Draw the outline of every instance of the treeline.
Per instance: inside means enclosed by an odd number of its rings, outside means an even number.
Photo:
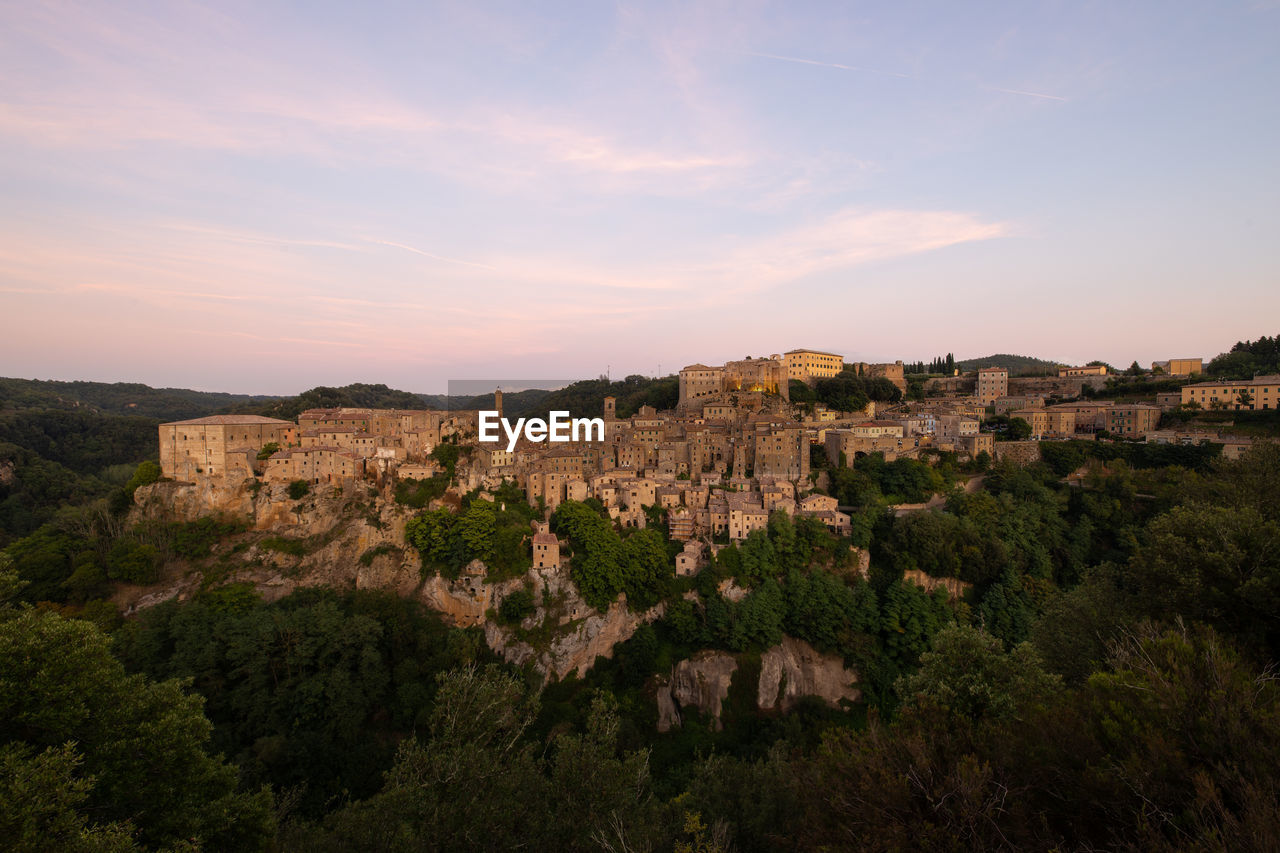
[[[286,420],[296,420],[301,412],[315,408],[342,408],[422,409],[426,407],[425,398],[420,395],[390,388],[384,384],[354,383],[343,387],[318,386],[291,397],[272,400],[266,403],[256,402],[235,406],[232,410],[237,413],[255,414]]]
[[[1150,469],[1174,466],[1205,472],[1222,456],[1223,445],[1208,442],[1192,445],[1137,442],[1071,440],[1058,442],[1042,442],[1039,447],[1041,460],[1058,476],[1064,477],[1075,471],[1092,458],[1106,463],[1118,459],[1135,468]]]
[[[955,361],[955,367],[963,373],[970,373],[986,367],[1003,367],[1009,370],[1011,376],[1026,375],[1056,375],[1058,363],[1033,357],[1010,354],[996,354],[985,357]]]
[[[1143,398],[1145,402],[1157,394],[1179,392],[1183,386],[1199,378],[1178,378],[1144,375],[1109,375],[1103,388],[1095,389],[1092,385],[1084,384],[1081,388],[1081,397],[1085,399],[1134,399]]]
[[[632,374],[621,380],[611,381],[603,377],[592,380],[583,380],[549,393],[537,403],[536,407],[513,413],[520,415],[546,417],[550,410],[567,410],[574,416],[595,417],[602,415],[604,397],[615,396],[617,418],[632,417],[643,406],[648,405],[660,411],[675,409],[679,400],[679,385],[677,376],[651,378]]]
[[[882,377],[872,378],[860,376],[850,367],[836,376],[820,379],[811,387],[797,380],[790,380],[789,393],[791,403],[800,405],[820,403],[832,410],[852,412],[862,411],[870,401],[893,403],[901,401],[903,392],[890,381]]]
[[[140,383],[106,383],[82,381],[52,381],[0,378],[0,410],[21,409],[43,409],[85,411],[107,414],[130,415],[169,421],[199,417],[234,406],[250,404],[260,405],[272,397],[171,388],[154,388]]]
[[[936,357],[927,364],[922,361],[904,364],[904,373],[917,375],[930,374],[937,374],[952,375],[957,366],[952,352],[945,355]]]
[[[1254,341],[1237,342],[1229,351],[1212,359],[1206,367],[1206,373],[1210,376],[1232,379],[1250,379],[1257,375],[1272,375],[1280,373],[1280,335],[1273,337],[1263,336]]]

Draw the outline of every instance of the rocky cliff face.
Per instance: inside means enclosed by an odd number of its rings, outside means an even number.
[[[384,589],[419,600],[457,627],[481,626],[490,647],[511,664],[531,664],[546,675],[560,679],[589,670],[599,656],[611,657],[614,645],[630,638],[639,626],[663,617],[663,604],[641,614],[630,611],[621,597],[604,612],[594,610],[578,594],[565,565],[531,571],[528,576],[497,583],[487,583],[485,565],[476,561],[455,581],[436,576],[423,580],[419,555],[404,543],[405,524],[414,513],[361,484],[345,491],[319,486],[301,500],[289,499],[286,486],[253,486],[253,480],[234,485],[163,482],[137,489],[135,514],[138,520],[192,521],[211,514],[243,520],[251,530],[219,545],[214,557],[227,582],[251,582],[269,602],[305,587]],[[789,639],[764,654],[757,692],[760,709],[788,711],[801,696],[816,695],[833,705],[858,698],[855,673],[845,670],[838,658],[820,655],[805,643]],[[680,725],[682,710],[697,709],[719,723],[721,708],[738,665],[732,654],[705,650],[677,664],[658,692],[661,731]],[[122,590],[118,603],[129,613],[171,598],[185,599],[202,589],[201,569],[210,563],[170,566],[165,582],[154,587]],[[487,617],[506,596],[527,583],[534,593],[535,612],[519,626],[500,625]],[[297,556],[270,546],[273,538],[301,542],[303,554]],[[746,592],[729,584],[724,593],[734,598]]]
[[[659,686],[659,712],[658,731],[666,731],[682,722],[679,710],[693,708],[712,717],[714,728],[719,729],[722,704],[727,697],[733,676],[738,667],[736,659],[727,652],[704,650],[698,652],[690,659],[681,661],[674,666],[670,678]]]
[[[821,654],[806,642],[785,636],[782,643],[767,650],[762,656],[756,703],[761,710],[791,711],[800,698],[808,696],[818,697],[833,707],[840,707],[842,701],[854,702],[860,698],[861,692],[855,687],[857,672],[845,668],[843,661],[839,656]]]
[[[923,588],[926,592],[930,592],[939,587],[945,588],[951,600],[961,599],[972,585],[957,578],[944,578],[931,576],[921,570],[913,569],[904,571],[904,580],[912,582]]]
[[[267,601],[274,601],[301,587],[317,586],[391,589],[404,597],[415,594],[421,583],[418,554],[404,545],[404,528],[409,516],[400,506],[375,499],[370,493],[357,497],[322,486],[301,500],[289,499],[286,486],[253,488],[253,480],[239,484],[162,482],[139,488],[135,496],[135,520],[190,522],[209,515],[242,521],[253,531],[239,538],[234,553],[220,553],[228,582],[252,582]],[[170,567],[164,590],[147,590],[120,602],[130,611],[174,595],[183,598],[200,586],[201,574],[185,564]],[[280,552],[265,544],[271,537],[303,543],[302,556]],[[230,550],[225,542],[218,549]]]
[[[856,702],[862,695],[856,687],[858,673],[845,667],[840,657],[820,653],[806,642],[785,636],[782,643],[767,650],[761,657],[761,670],[756,687],[757,707],[763,711],[790,711],[802,697],[813,696],[838,709],[845,702]],[[690,659],[676,663],[669,678],[659,680],[656,693],[659,731],[664,732],[682,724],[682,714],[694,710],[711,717],[715,728],[719,730],[722,706],[738,666],[737,659],[729,653],[720,651],[700,651]]]
[[[220,514],[251,520],[254,516],[254,497],[251,480],[230,484],[220,480],[203,480],[196,483],[165,481],[139,487],[135,493],[134,499],[137,511],[143,517],[188,522],[213,514]]]
[[[531,571],[529,575],[534,587],[535,613],[525,620],[518,629],[489,622],[484,625],[488,646],[510,663],[521,664],[531,661],[543,673],[561,679],[572,673],[582,674],[591,668],[598,656],[611,657],[614,644],[628,640],[640,625],[660,619],[666,609],[662,604],[642,613],[634,613],[627,608],[624,597],[613,602],[603,614],[589,606],[579,595],[570,578],[568,567],[562,566]],[[523,579],[517,579],[496,590],[495,601],[524,583]]]

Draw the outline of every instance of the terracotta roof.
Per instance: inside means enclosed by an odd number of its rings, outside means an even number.
[[[195,419],[166,423],[165,426],[188,425],[250,425],[267,424],[287,426],[295,426],[293,422],[255,415],[212,415]]]

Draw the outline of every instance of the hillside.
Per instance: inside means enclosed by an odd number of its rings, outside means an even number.
[[[236,406],[265,404],[277,397],[198,391],[174,388],[155,388],[139,383],[108,383],[84,381],[54,381],[11,378],[0,378],[0,410],[50,409],[148,417],[168,421],[199,417]]]
[[[619,418],[631,417],[642,405],[649,405],[659,410],[674,409],[678,402],[678,379],[674,376],[651,378],[632,374],[621,381],[611,381],[604,379],[583,380],[547,394],[527,414],[543,416],[550,410],[566,410],[575,416],[594,417],[602,415],[604,397],[611,396],[616,397],[616,413]]]
[[[963,373],[969,372],[988,367],[1003,367],[1008,369],[1011,375],[1017,375],[1052,374],[1056,372],[1059,363],[1033,357],[1010,354],[994,354],[988,356],[957,361],[955,366]]]
[[[293,421],[303,411],[314,408],[384,408],[415,409],[427,406],[422,395],[390,388],[384,384],[355,383],[340,387],[318,386],[291,397],[269,399],[266,403],[258,402],[234,406],[230,411],[240,414],[253,414]]]

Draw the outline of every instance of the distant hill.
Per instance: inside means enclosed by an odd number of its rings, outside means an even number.
[[[385,385],[357,383],[340,387],[318,386],[291,397],[235,406],[232,411],[238,414],[256,414],[288,420],[295,420],[301,412],[314,408],[451,409],[456,410],[492,408],[493,402],[492,393],[468,397],[418,393],[389,388]],[[522,416],[536,410],[541,400],[552,392],[539,389],[504,393],[504,412],[516,416]]]
[[[956,368],[963,373],[969,372],[988,367],[1003,367],[1009,370],[1011,375],[1034,374],[1043,374],[1056,375],[1059,363],[1027,356],[1008,354],[995,354],[985,357],[956,361]]]
[[[271,399],[265,403],[256,403],[236,406],[232,411],[238,414],[254,414],[294,421],[302,411],[314,408],[364,408],[417,409],[431,407],[425,396],[410,392],[390,388],[384,384],[355,383],[340,387],[318,386],[292,397]]]
[[[504,415],[511,417],[545,417],[550,410],[566,410],[577,416],[593,417],[602,414],[604,396],[617,397],[617,413],[619,417],[628,417],[645,404],[660,409],[673,409],[678,401],[678,378],[671,376],[656,379],[634,375],[618,381],[600,379],[579,381],[557,390],[533,389],[504,393],[503,404]],[[421,394],[393,389],[383,385],[354,384],[341,387],[316,387],[293,397],[257,404],[236,406],[234,412],[257,414],[289,420],[296,419],[299,413],[311,408],[357,407],[384,408],[485,409],[493,407],[493,395],[489,393],[469,397]]]
[[[11,378],[0,378],[0,411],[45,409],[148,417],[168,421],[200,417],[235,406],[260,405],[278,399],[274,397],[168,388],[155,388],[139,383],[107,383],[84,381],[52,381]]]

